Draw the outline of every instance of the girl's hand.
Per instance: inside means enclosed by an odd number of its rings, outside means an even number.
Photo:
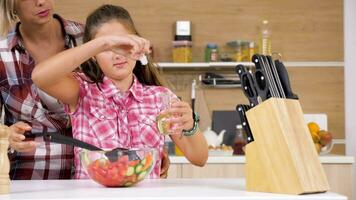
[[[104,36],[102,39],[104,40],[105,46],[105,51],[109,50],[121,55],[137,60],[141,55],[145,54],[149,54],[150,52],[149,47],[150,49],[150,42],[147,40],[141,37],[139,37],[135,35],[125,35],[121,36]]]
[[[187,102],[181,101],[175,101],[171,103],[171,108],[166,111],[166,112],[171,113],[173,117],[170,118],[168,122],[173,123],[173,132],[179,134],[184,130],[191,130],[194,126],[194,121],[191,107],[190,106]]]

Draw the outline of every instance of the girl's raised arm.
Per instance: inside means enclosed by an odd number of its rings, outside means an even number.
[[[78,100],[79,90],[79,82],[72,76],[72,71],[82,64],[84,62],[101,52],[123,47],[123,46],[130,51],[131,57],[138,58],[140,55],[149,51],[146,47],[145,40],[139,39],[138,41],[137,36],[128,35],[126,36],[109,36],[99,37],[82,45],[62,52],[36,65],[36,66],[32,73],[32,78],[35,84],[40,88],[50,95],[56,98],[66,104],[70,105],[71,108],[75,108]]]

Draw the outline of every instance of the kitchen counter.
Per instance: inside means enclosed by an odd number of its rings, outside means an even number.
[[[319,156],[320,162],[323,164],[353,164],[355,161],[354,157],[350,156],[334,155],[322,155],[324,156]],[[227,163],[231,163],[244,164],[245,162],[245,156],[209,156],[207,163],[210,164],[214,163],[216,164]],[[188,164],[189,162],[185,157],[181,156],[170,156],[170,160],[172,164]]]
[[[197,167],[190,164],[184,157],[172,156],[170,158],[171,163],[168,174],[168,179],[171,178],[245,178],[245,156],[210,156],[205,167]],[[352,191],[354,185],[352,177],[353,177],[353,167],[355,160],[355,158],[351,156],[331,155],[318,156],[324,168],[332,192],[335,192],[346,196],[351,200],[353,196]]]
[[[108,200],[115,199],[126,200],[131,199],[135,200],[146,199],[158,200],[162,199],[169,200],[191,199],[189,200],[234,200],[246,199],[251,200],[269,200],[267,199],[279,200],[346,200],[348,197],[330,192],[316,194],[300,195],[289,195],[268,193],[250,192],[245,191],[245,184],[244,179],[147,179],[142,182],[132,187],[126,188],[105,188],[90,180],[53,180],[11,181],[11,194],[7,195],[0,195],[0,200],[30,200],[34,199],[39,200],[43,199],[56,200],[68,200],[81,199],[89,200],[93,199]]]

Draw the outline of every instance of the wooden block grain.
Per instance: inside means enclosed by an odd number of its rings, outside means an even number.
[[[304,120],[302,110],[298,100],[283,99],[270,98],[270,99],[255,107],[246,113],[249,124],[254,137],[255,141],[246,146],[246,167],[247,189],[253,191],[270,192],[292,194],[299,194],[323,192],[327,191],[329,188],[328,182],[323,168],[319,160],[318,156]]]

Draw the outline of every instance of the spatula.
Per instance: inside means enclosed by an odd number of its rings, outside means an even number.
[[[111,161],[109,162],[113,162],[117,161],[119,156],[124,155],[128,155],[129,159],[130,160],[134,160],[139,159],[138,155],[133,151],[130,151],[129,149],[118,147],[111,150],[104,150],[96,146],[82,141],[74,138],[63,135],[58,132],[46,132],[36,133],[28,132],[24,135],[28,138],[41,137],[41,135],[44,139],[44,141],[52,142],[62,144],[69,145],[71,146],[89,150],[94,151],[105,151],[105,156]]]

